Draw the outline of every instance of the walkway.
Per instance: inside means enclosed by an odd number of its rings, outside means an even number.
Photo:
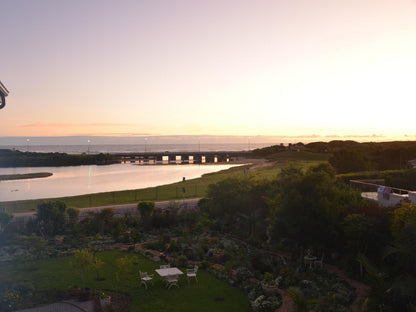
[[[126,204],[114,205],[91,207],[83,208],[79,208],[80,212],[79,218],[83,218],[88,217],[88,212],[93,212],[97,213],[105,209],[113,209],[115,217],[119,216],[123,216],[126,214],[137,215],[137,202],[132,204]],[[184,209],[194,209],[197,207],[198,203],[201,198],[187,198],[189,199],[177,200],[161,201],[155,202],[156,208],[163,209],[161,210],[167,209],[171,206],[172,202],[178,203]],[[36,217],[36,212],[25,212],[21,213],[14,213],[12,222],[25,222]]]
[[[83,301],[69,300],[65,301],[51,304],[41,306],[34,308],[19,310],[14,312],[94,312],[94,306],[92,300],[88,301]]]

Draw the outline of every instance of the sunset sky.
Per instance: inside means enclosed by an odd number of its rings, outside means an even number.
[[[91,136],[214,135],[232,135],[253,136],[257,135],[352,139],[362,140],[416,140],[416,113],[416,0],[211,0],[119,1],[1,0],[0,79],[10,92],[6,100],[6,107],[0,111],[0,136],[60,136],[83,135]]]

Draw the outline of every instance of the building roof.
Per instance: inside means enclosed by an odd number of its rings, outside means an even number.
[[[0,80],[0,92],[4,94],[4,96],[6,96],[10,93],[9,92],[6,88],[2,83]]]

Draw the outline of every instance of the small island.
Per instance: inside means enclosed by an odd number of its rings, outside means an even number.
[[[25,179],[42,178],[48,177],[53,175],[53,173],[47,172],[40,172],[36,173],[18,174],[8,174],[0,175],[0,181],[13,180]]]

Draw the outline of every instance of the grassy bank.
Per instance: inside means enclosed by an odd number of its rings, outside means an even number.
[[[158,201],[169,200],[177,200],[185,198],[205,197],[208,185],[215,183],[224,179],[234,177],[239,178],[270,179],[275,177],[283,167],[291,165],[307,168],[320,162],[315,160],[299,160],[293,161],[285,160],[283,161],[253,165],[244,165],[213,173],[208,174],[204,174],[201,178],[191,179],[184,182],[179,182],[171,184],[148,188],[90,194],[78,196],[55,198],[47,199],[50,200],[58,200],[64,202],[69,207],[83,208],[88,207],[109,205],[134,203],[144,200]],[[8,213],[35,211],[38,204],[44,202],[44,198],[39,200],[30,200],[18,201],[0,202],[0,207],[5,209]],[[185,187],[185,192],[182,191]]]

